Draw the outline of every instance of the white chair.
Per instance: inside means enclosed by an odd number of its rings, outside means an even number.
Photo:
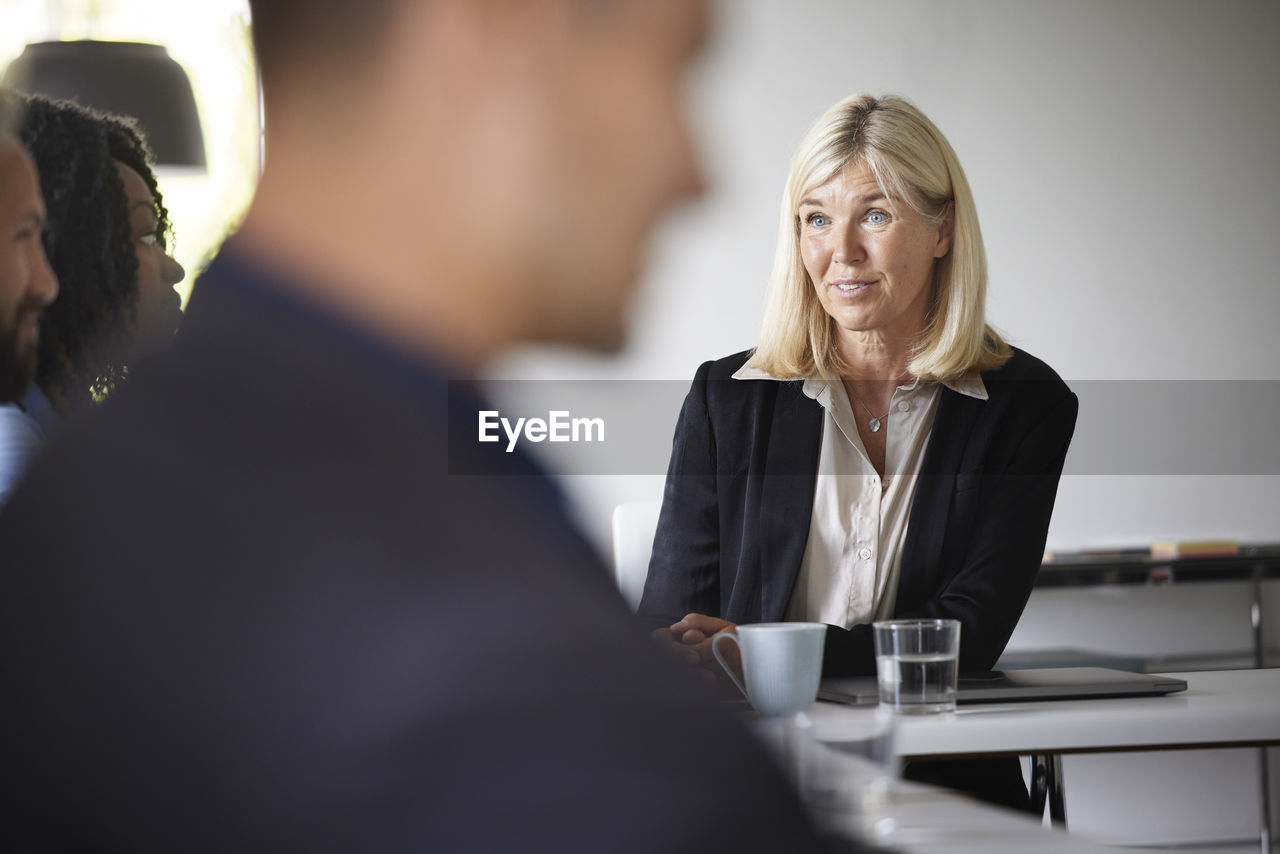
[[[615,580],[633,611],[637,608],[641,598],[645,582],[661,505],[661,501],[639,501],[620,504],[613,511],[611,522]]]

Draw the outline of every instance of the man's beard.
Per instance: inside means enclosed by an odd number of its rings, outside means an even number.
[[[39,312],[39,307],[23,306],[19,308],[10,327],[0,330],[0,404],[15,401],[22,396],[35,373],[38,347],[36,341],[26,346],[20,345],[18,338],[20,329],[26,314],[32,311]]]

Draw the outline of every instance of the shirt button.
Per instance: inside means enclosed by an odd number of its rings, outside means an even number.
[[[906,401],[901,401],[898,405],[898,410],[904,413],[910,411],[910,404]]]
[[[864,547],[859,551],[859,555],[863,560],[867,560],[871,558],[872,554],[870,549]]]

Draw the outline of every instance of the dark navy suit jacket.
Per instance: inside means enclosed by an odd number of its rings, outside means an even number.
[[[1052,508],[1077,413],[1077,398],[1047,364],[1017,349],[1005,366],[981,375],[990,399],[983,401],[943,388],[910,514],[898,584],[895,616],[953,618],[962,623],[961,670],[990,669],[1001,654],[1025,606],[1042,558]],[[801,381],[731,380],[750,353],[745,352],[700,366],[680,415],[640,615],[653,626],[675,621],[688,612],[706,613],[738,623],[779,621],[786,612],[808,538],[824,412],[820,404],[803,394]],[[824,670],[829,676],[875,673],[873,642],[869,625],[828,629]]]
[[[448,442],[452,418],[475,440],[476,409],[445,395],[445,380],[294,298],[258,265],[222,256],[197,284],[182,332],[167,358],[140,367],[117,396],[53,440],[0,519],[0,849],[29,851],[240,852],[602,851],[811,850],[819,843],[781,772],[738,722],[688,689],[637,625],[595,554],[567,521],[543,476],[499,451],[503,474],[468,475],[468,452]]]

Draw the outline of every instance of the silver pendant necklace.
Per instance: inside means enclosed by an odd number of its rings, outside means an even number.
[[[877,433],[881,429],[882,423],[888,416],[892,410],[892,406],[881,417],[876,417],[873,413],[847,383],[846,388],[854,397],[871,418],[867,423],[868,429],[873,433]]]

